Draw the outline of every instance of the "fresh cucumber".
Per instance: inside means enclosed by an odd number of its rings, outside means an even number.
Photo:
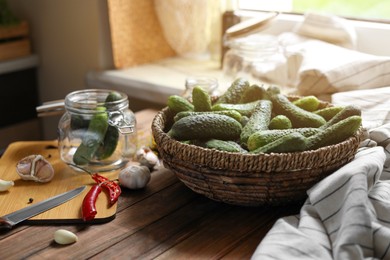
[[[119,139],[119,131],[116,126],[109,125],[106,132],[104,139],[102,143],[99,147],[95,154],[95,157],[99,160],[103,160],[109,158],[114,152],[117,146]],[[106,97],[105,104],[106,108],[109,109],[111,101],[112,102],[114,102],[119,100],[123,98],[121,94],[115,91],[113,91],[109,93],[110,94]]]
[[[235,140],[239,138],[242,128],[241,124],[234,119],[230,117],[225,115],[213,114],[203,114],[199,115],[188,116],[183,118],[175,122],[172,126],[168,133],[168,135],[177,140],[192,140],[196,139],[203,140],[212,139],[212,138],[224,140]]]
[[[316,97],[313,95],[309,95],[311,96],[305,96],[301,97],[293,102],[293,104],[307,111],[313,112],[313,111],[317,110],[320,104],[320,100]]]
[[[272,102],[268,100],[260,100],[254,111],[250,117],[249,120],[243,128],[240,137],[241,144],[245,147],[247,143],[247,141],[250,135],[257,131],[263,130],[267,130],[271,119],[272,107]]]
[[[282,129],[268,130],[258,131],[252,134],[249,138],[247,142],[247,148],[251,151],[274,141],[284,136],[294,132],[297,132],[301,134],[306,137],[316,134],[322,131],[321,129],[317,128],[292,128],[290,129]]]
[[[235,119],[239,122],[241,123],[242,121],[242,115],[238,112],[234,110],[223,110],[221,111],[205,111],[201,112],[187,111],[183,111],[178,113],[174,116],[174,120],[175,122],[184,117],[188,116],[206,114],[220,114],[229,116]]]
[[[306,137],[305,137],[301,134],[297,132],[292,132],[273,141],[250,152],[251,153],[256,153],[254,154],[263,153],[278,153],[297,152],[304,151],[306,148]]]
[[[314,111],[314,113],[319,115],[323,117],[326,121],[328,121],[332,118],[344,108],[343,106],[330,106],[328,107],[327,107]]]
[[[347,139],[352,136],[357,132],[361,125],[362,120],[361,116],[355,115],[346,118],[326,128],[322,131],[307,138],[308,143],[306,148],[309,150],[314,150],[322,147],[339,143]]]
[[[241,115],[250,117],[254,111],[257,105],[260,101],[261,100],[256,100],[258,101],[255,101],[243,104],[238,104],[222,103],[218,103],[212,106],[212,111],[230,110],[234,110],[238,111]]]
[[[291,121],[293,128],[310,127],[319,127],[325,124],[326,122],[324,118],[312,112],[303,109],[293,104],[285,95],[281,94],[274,94],[269,96],[273,104],[274,112],[279,115],[281,114],[287,116]]]
[[[167,106],[168,106],[170,110],[172,110],[175,114],[182,111],[194,111],[194,107],[192,103],[185,98],[181,96],[177,95],[172,95],[168,97]]]
[[[98,160],[102,160],[106,159],[111,156],[114,152],[117,146],[119,138],[119,133],[118,129],[114,126],[109,125],[106,132],[104,139],[102,143],[99,147],[95,154],[95,155]]]
[[[242,95],[239,101],[239,103],[247,103],[263,99],[263,98],[265,95],[266,90],[265,89],[263,86],[259,86],[255,84],[254,84],[244,89],[244,90]]]
[[[200,144],[200,146],[210,149],[215,149],[217,150],[229,152],[245,153],[248,152],[244,149],[237,143],[233,141],[229,140],[210,139],[211,140],[204,141],[206,142]]]
[[[88,129],[84,135],[80,144],[75,153],[73,157],[73,162],[77,165],[83,165],[87,164],[92,160],[95,153],[103,141],[108,127],[108,115],[105,107],[98,107],[89,124]]]
[[[194,111],[198,112],[205,111],[211,111],[212,104],[210,95],[203,88],[199,86],[195,86],[193,89],[192,94],[192,103],[194,107]]]
[[[351,116],[361,116],[361,111],[357,106],[353,105],[347,105],[339,112],[322,126],[320,127],[323,129],[325,129]]]
[[[217,103],[222,103],[235,104],[239,103],[245,90],[250,87],[249,83],[246,79],[242,78],[237,78],[237,79],[233,81],[229,88],[218,98]]]
[[[268,128],[272,130],[281,129],[290,129],[292,128],[292,124],[290,119],[287,116],[283,115],[276,115],[276,116],[272,118],[268,126]]]

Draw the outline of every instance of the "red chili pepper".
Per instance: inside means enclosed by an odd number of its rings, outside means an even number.
[[[95,180],[95,182],[105,188],[109,191],[110,203],[112,205],[116,203],[121,193],[121,189],[118,183],[115,182],[110,180],[107,178],[96,173],[95,173],[91,175],[93,180]]]
[[[95,185],[91,187],[91,188],[84,198],[83,200],[82,209],[82,216],[84,221],[89,221],[94,219],[97,213],[96,206],[96,201],[98,197],[101,192],[101,188],[100,185]]]

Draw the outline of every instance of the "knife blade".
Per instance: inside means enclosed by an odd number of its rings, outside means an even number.
[[[78,195],[83,192],[86,186],[82,186],[77,188],[63,193],[47,199],[30,206],[21,209],[16,211],[0,217],[0,229],[10,229],[17,224],[23,221],[39,214],[72,199]]]

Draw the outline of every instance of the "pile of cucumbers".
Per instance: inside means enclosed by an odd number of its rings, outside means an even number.
[[[191,101],[177,95],[173,95],[168,98],[167,106],[174,115],[174,122],[167,133],[172,139],[206,148],[230,152],[247,153],[275,153],[298,152],[317,149],[322,147],[339,143],[356,134],[362,124],[361,110],[354,105],[320,107],[321,102],[314,96],[302,96],[292,102],[286,95],[282,94],[278,86],[266,86],[251,84],[244,78],[237,78],[223,94],[215,101],[205,90],[198,86],[193,89]]]

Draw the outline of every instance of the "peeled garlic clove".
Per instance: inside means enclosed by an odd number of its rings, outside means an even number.
[[[0,179],[0,192],[5,191],[6,191],[13,186],[14,186],[14,182],[13,181],[9,181],[3,180]]]
[[[143,146],[137,150],[136,155],[137,160],[141,159],[147,152],[148,152],[152,150],[150,148],[146,146]]]
[[[39,155],[31,155],[24,158],[18,162],[16,168],[17,172],[22,179],[27,180],[32,180],[38,182],[49,182],[54,176],[54,170],[52,166],[43,156]]]
[[[151,176],[150,171],[148,167],[144,166],[131,165],[121,170],[118,176],[119,183],[123,186],[130,189],[139,189],[143,188],[147,185],[151,178]]]
[[[146,147],[143,147],[137,151],[137,158],[140,164],[147,167],[151,170],[153,170],[154,167],[159,164],[159,160],[158,157],[150,148]]]
[[[58,229],[60,230],[55,231],[54,236],[54,240],[56,243],[64,245],[73,243],[78,241],[78,237],[73,233],[67,230],[63,229]]]

